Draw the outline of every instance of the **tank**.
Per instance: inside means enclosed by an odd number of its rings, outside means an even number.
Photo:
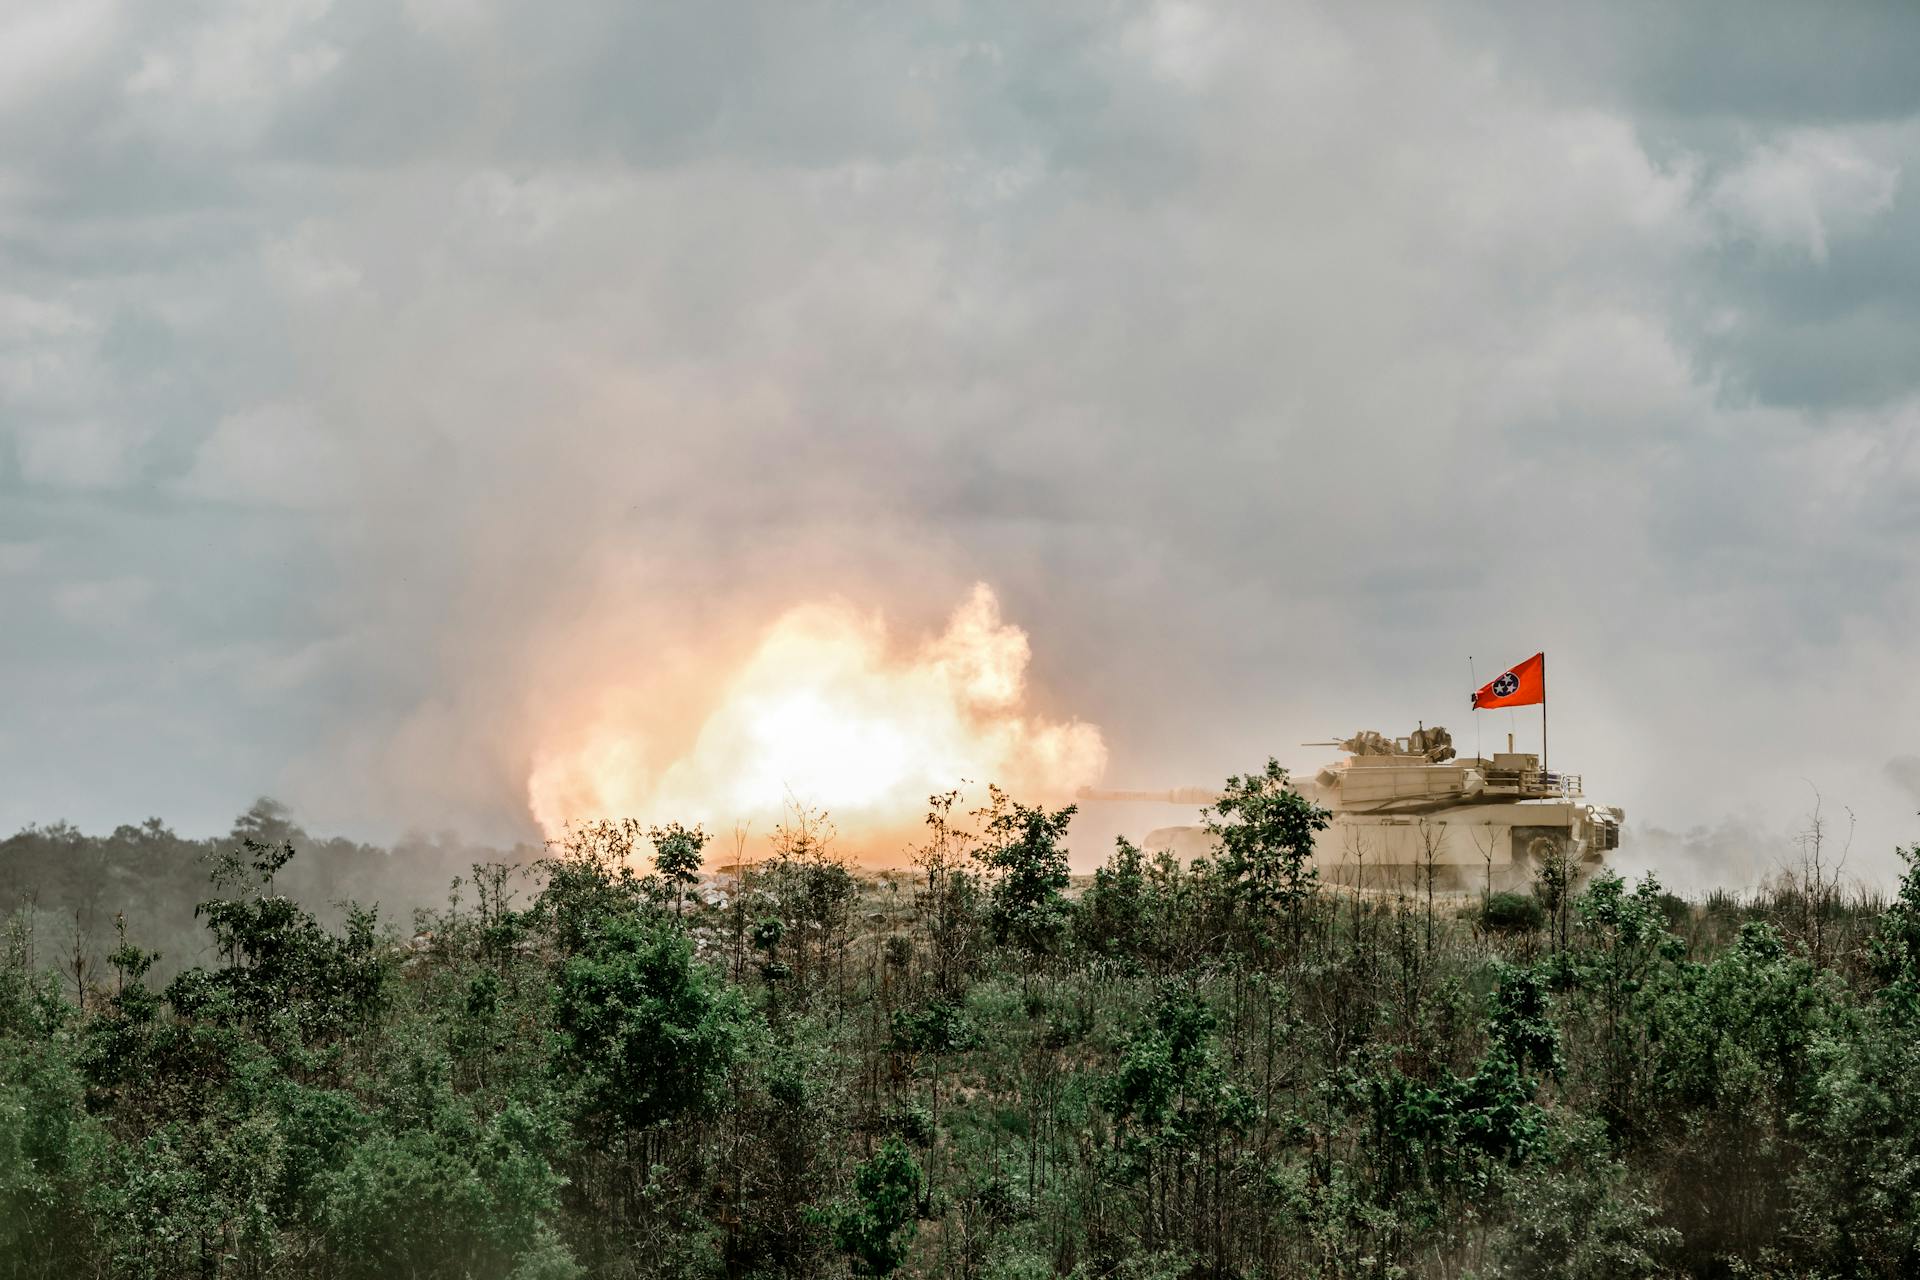
[[[1421,726],[1397,739],[1367,729],[1345,739],[1303,745],[1339,747],[1347,754],[1310,775],[1290,777],[1289,786],[1333,814],[1328,827],[1317,836],[1313,859],[1323,882],[1364,890],[1426,887],[1445,892],[1513,890],[1531,884],[1544,866],[1564,858],[1577,881],[1587,878],[1619,844],[1623,810],[1586,802],[1581,775],[1546,771],[1537,754],[1511,751],[1483,757],[1459,758],[1446,728]],[[1220,796],[1218,790],[1188,787],[1162,791],[1080,790],[1085,800],[1209,805]],[[1202,825],[1154,828],[1141,843],[1147,851],[1169,850],[1184,860],[1213,851]]]

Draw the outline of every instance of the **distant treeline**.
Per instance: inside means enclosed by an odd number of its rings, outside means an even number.
[[[249,840],[274,845],[290,843],[298,855],[279,878],[278,890],[310,910],[324,923],[339,924],[347,901],[380,904],[396,923],[405,924],[416,908],[444,905],[453,879],[470,876],[474,863],[531,863],[542,854],[536,846],[504,850],[468,844],[450,835],[406,838],[391,848],[311,835],[295,823],[284,805],[263,797],[237,818],[228,836],[200,839],[179,836],[157,817],[103,835],[87,835],[65,822],[31,826],[0,842],[0,916],[23,910],[31,914],[41,956],[70,968],[79,954],[90,972],[101,972],[116,940],[116,918],[160,956],[153,973],[159,981],[210,957],[210,942],[195,910],[210,894],[209,873],[221,853]]]
[[[385,854],[299,844],[255,813],[218,849],[131,827],[102,844],[39,831],[12,841],[104,916],[199,901],[200,959],[162,980],[138,928],[116,933],[100,973],[66,973],[36,911],[11,918],[0,963],[0,1277],[470,1278],[939,1276],[962,1280],[1382,1277],[1913,1276],[1920,1270],[1920,850],[1890,901],[1843,897],[1811,844],[1806,862],[1760,897],[1692,903],[1609,874],[1476,901],[1332,892],[1312,874],[1317,811],[1269,767],[1228,782],[1209,823],[1215,852],[1188,865],[1120,843],[1090,883],[1071,893],[1066,850],[1074,810],[1024,806],[1001,793],[972,815],[937,795],[911,869],[863,880],[836,857],[829,827],[801,810],[723,891],[699,880],[705,833],[613,822],[580,827],[550,859],[462,868],[466,883],[413,924],[349,905],[324,921],[288,890],[380,882]],[[109,865],[54,857],[63,842]]]

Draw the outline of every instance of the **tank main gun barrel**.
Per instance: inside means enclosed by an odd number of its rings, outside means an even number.
[[[1090,801],[1165,803],[1179,805],[1211,805],[1220,798],[1220,792],[1214,789],[1201,787],[1179,787],[1162,791],[1142,790],[1120,790],[1090,787],[1080,787],[1075,794],[1077,800]]]

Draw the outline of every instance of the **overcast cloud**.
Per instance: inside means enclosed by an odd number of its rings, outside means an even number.
[[[241,4],[0,4],[0,828],[66,816],[92,829],[158,812],[186,830],[214,829],[262,790],[283,796],[317,827],[383,834],[411,824],[525,835],[528,752],[544,720],[612,675],[739,647],[783,605],[836,592],[930,628],[980,579],[1028,632],[1048,709],[1102,725],[1116,786],[1204,782],[1332,733],[1445,721],[1471,746],[1467,669],[1550,653],[1554,758],[1645,830],[1791,832],[1813,789],[1859,815],[1855,865],[1881,872],[1920,831],[1911,763],[1920,746],[1920,9],[1792,5],[795,4],[294,0]]]

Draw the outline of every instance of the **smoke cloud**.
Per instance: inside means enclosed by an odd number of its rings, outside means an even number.
[[[1758,887],[1798,867],[1798,848],[1792,834],[1750,821],[1730,819],[1710,828],[1701,827],[1682,832],[1653,827],[1628,830],[1623,836],[1621,851],[1609,864],[1631,881],[1652,874],[1667,890],[1697,899],[1715,890],[1742,890]]]
[[[161,6],[102,0],[0,15],[0,704],[0,826],[68,817],[92,829],[158,812],[186,831],[217,831],[254,794],[281,795],[312,825],[381,839],[406,826],[533,839],[560,800],[702,804],[750,730],[732,713],[778,637],[828,632],[860,699],[934,702],[933,741],[986,712],[947,697],[916,645],[982,580],[1028,639],[1027,700],[990,713],[1024,728],[1006,749],[954,757],[1047,780],[1046,726],[1098,724],[1111,786],[1206,784],[1264,761],[1317,765],[1302,741],[1445,722],[1462,742],[1537,738],[1535,717],[1467,719],[1467,668],[1549,653],[1553,759],[1640,829],[1794,831],[1806,777],[1859,814],[1859,866],[1914,838],[1913,801],[1883,762],[1918,753],[1920,582],[1920,79],[1920,16],[1897,10],[1831,24],[1794,5],[1249,4],[1180,0],[838,10],[741,0],[690,7],[580,0],[562,20],[524,0]]]

